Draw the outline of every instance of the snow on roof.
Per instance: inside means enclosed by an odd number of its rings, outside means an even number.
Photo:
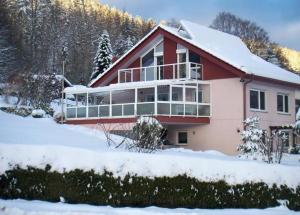
[[[185,79],[184,81],[175,79],[168,79],[164,80],[160,80],[159,82],[155,80],[151,81],[131,82],[119,84],[118,83],[114,84],[111,84],[107,86],[95,87],[88,87],[81,85],[73,85],[72,87],[68,87],[64,89],[64,93],[72,94],[72,93],[76,94],[90,92],[88,93],[97,92],[101,92],[113,90],[118,90],[131,89],[149,87],[153,87],[157,85],[167,85],[174,84],[172,85],[188,84],[192,83],[197,84],[195,83],[204,84],[209,84],[209,81],[195,80],[192,79],[187,81]]]
[[[222,32],[199,24],[184,20],[180,20],[181,25],[180,29],[167,26],[160,24],[151,31],[141,40],[108,68],[105,72],[99,75],[88,84],[89,87],[105,74],[125,57],[129,53],[139,45],[159,27],[172,34],[209,53],[246,73],[268,78],[275,79],[296,84],[300,84],[300,76],[296,74],[283,69],[273,64],[266,61],[250,52],[250,51],[239,37]],[[183,28],[186,32],[182,31]]]
[[[189,21],[183,20],[181,22],[181,27],[189,34],[190,38],[184,37],[178,30],[178,29],[166,26],[160,26],[165,30],[198,47],[209,53],[246,73],[268,78],[275,79],[292,83],[300,84],[300,76],[296,74],[283,69],[273,64],[272,64],[253,54],[250,51],[239,37],[232,35],[207,27]]]

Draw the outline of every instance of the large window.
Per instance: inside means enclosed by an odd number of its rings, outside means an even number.
[[[178,132],[178,144],[187,144],[188,142],[188,133],[186,132]]]
[[[282,94],[277,94],[277,110],[278,112],[287,113],[289,112],[289,102],[288,95]]]
[[[264,91],[256,90],[252,89],[254,90],[250,90],[250,108],[254,110],[263,110],[267,109],[265,107],[265,93]]]

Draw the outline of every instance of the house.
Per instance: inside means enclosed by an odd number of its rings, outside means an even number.
[[[128,52],[115,62],[106,71],[90,82],[88,87],[75,87],[66,89],[65,93],[74,97],[76,102],[66,105],[66,123],[93,126],[98,123],[115,124],[114,129],[122,130],[120,123],[131,124],[135,122],[138,115],[154,115],[167,129],[168,145],[175,147],[179,146],[195,150],[218,150],[228,154],[235,154],[237,146],[240,142],[240,136],[239,131],[243,129],[242,122],[246,117],[257,116],[261,118],[262,127],[267,130],[281,128],[282,125],[289,125],[295,121],[295,102],[300,100],[300,77],[296,74],[289,72],[263,60],[250,52],[240,38],[206,27],[187,21],[181,21],[181,25],[178,29],[162,25],[156,27]]]

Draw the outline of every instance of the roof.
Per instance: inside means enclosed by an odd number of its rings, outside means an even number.
[[[286,70],[266,61],[250,52],[250,51],[239,37],[225,33],[220,31],[185,20],[181,20],[181,29],[185,29],[185,32],[180,31],[176,28],[166,26],[161,24],[157,26],[138,43],[131,49],[115,62],[105,72],[101,74],[89,83],[89,87],[93,84],[106,73],[149,36],[155,31],[160,28],[201,49],[207,52],[223,61],[248,74],[296,84],[300,84],[300,76],[296,74]]]
[[[64,89],[64,93],[74,94],[90,92],[89,93],[97,92],[101,92],[113,90],[121,90],[138,88],[153,87],[157,85],[179,85],[183,84],[192,83],[197,84],[197,83],[205,85],[210,83],[208,81],[198,80],[190,79],[192,80],[184,81],[176,79],[167,79],[165,80],[160,80],[159,82],[155,80],[151,81],[135,82],[122,83],[122,85],[118,84],[112,84],[107,86],[97,87],[92,88],[81,85],[73,85],[72,87],[68,87]]]

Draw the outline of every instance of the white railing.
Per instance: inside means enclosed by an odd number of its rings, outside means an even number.
[[[142,81],[164,80],[167,79],[193,79],[202,80],[202,68],[203,68],[202,64],[195,63],[189,62],[185,62],[183,63],[179,63],[159,65],[144,67],[138,67],[134,68],[122,69],[118,70],[118,83],[122,83]]]

